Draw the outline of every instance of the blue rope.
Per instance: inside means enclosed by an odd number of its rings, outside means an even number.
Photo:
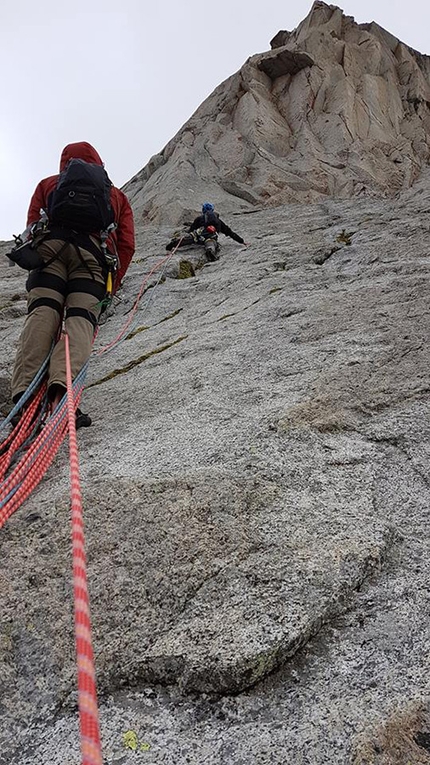
[[[15,414],[17,414],[29,399],[32,394],[37,390],[46,372],[52,352],[52,347],[50,352],[42,364],[39,370],[26,390],[19,400],[0,425],[0,432],[10,423]]]

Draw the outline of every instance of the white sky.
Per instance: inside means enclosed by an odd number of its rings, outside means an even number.
[[[218,84],[239,69],[250,55],[270,49],[270,39],[281,29],[293,30],[308,13],[312,0],[218,0],[211,3],[194,0],[75,0],[67,4],[61,0],[2,0],[0,11],[0,89],[0,239],[9,239],[24,228],[29,199],[38,180],[57,172],[60,153],[66,143],[84,140],[91,142],[102,156],[111,179],[118,187],[141,169],[152,155],[160,150]],[[344,0],[338,5],[359,23],[374,20],[403,41],[423,53],[430,53],[430,0]]]

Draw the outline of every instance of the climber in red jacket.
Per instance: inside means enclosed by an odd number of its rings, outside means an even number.
[[[59,327],[63,316],[69,337],[72,374],[74,379],[90,356],[94,333],[106,294],[108,271],[104,251],[117,262],[111,292],[114,293],[119,286],[134,254],[134,224],[132,210],[125,194],[112,185],[102,169],[103,163],[97,151],[86,141],[67,145],[62,152],[60,164],[60,175],[51,176],[40,181],[31,199],[27,220],[28,226],[38,222],[43,212],[47,214],[47,232],[42,233],[36,248],[43,264],[31,271],[26,285],[28,292],[28,313],[19,344],[12,377],[12,398],[16,404],[34,377],[58,336]],[[68,176],[71,165],[76,173],[88,172],[91,181],[92,175],[104,184],[105,198],[97,202],[96,217],[104,201],[113,222],[104,234],[81,222],[85,220],[87,199],[93,206],[95,196],[67,191],[64,199],[59,192],[61,179]],[[64,343],[56,343],[50,359],[48,378],[48,396],[54,407],[66,390]],[[72,212],[72,218],[64,216],[64,211],[74,200],[78,205]],[[84,414],[77,425],[90,425],[92,420]],[[78,215],[78,225],[70,223]]]
[[[118,288],[126,272],[134,253],[135,246],[134,225],[133,214],[126,195],[118,188],[112,185],[111,196],[111,202],[114,210],[117,229],[109,236],[108,243],[119,255],[119,266],[116,276],[115,286]],[[48,196],[55,189],[59,176],[58,174],[46,178],[39,182],[31,199],[27,217],[27,226],[39,221],[41,209],[47,210]],[[66,146],[62,152],[60,162],[60,173],[65,169],[70,159],[81,159],[87,162],[103,166],[103,162],[95,148],[87,142],[78,142]]]

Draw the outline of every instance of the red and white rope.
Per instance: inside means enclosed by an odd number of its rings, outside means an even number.
[[[102,761],[93,651],[92,646],[89,601],[87,582],[85,545],[82,500],[77,442],[76,434],[75,413],[76,404],[74,400],[70,360],[69,337],[64,333],[66,356],[67,405],[69,432],[70,473],[71,487],[72,541],[75,632],[78,678],[78,702],[80,722],[82,765],[102,765]]]

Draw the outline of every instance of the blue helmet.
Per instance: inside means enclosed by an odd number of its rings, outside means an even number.
[[[202,213],[213,212],[214,210],[214,206],[212,203],[208,202],[204,202],[202,206]]]

